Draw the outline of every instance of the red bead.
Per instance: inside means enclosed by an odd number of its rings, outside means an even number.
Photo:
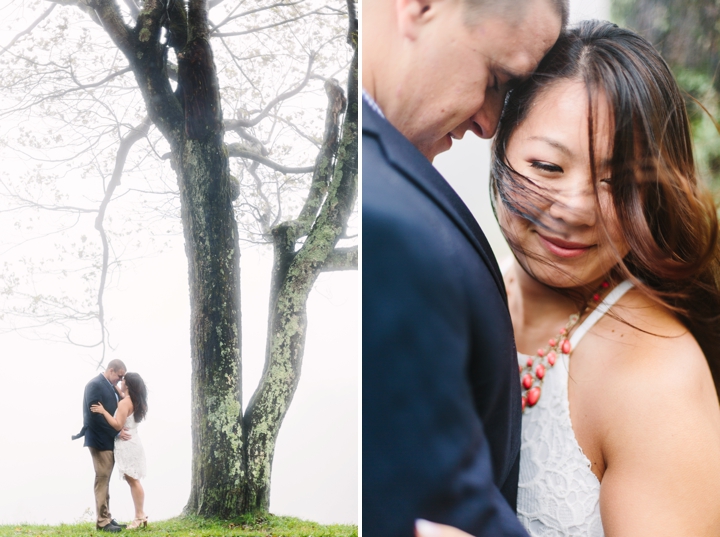
[[[554,348],[557,343],[557,341],[553,338],[551,338],[548,342],[549,346]]]
[[[567,331],[566,328],[561,328],[560,333],[561,335],[565,335]]]
[[[562,343],[561,349],[564,354],[569,354],[571,351],[571,345],[569,341],[570,340],[565,339]]]
[[[522,373],[523,367],[522,365],[518,365],[519,373]]]
[[[523,412],[526,407],[527,401],[527,400],[525,396],[522,396],[521,401],[522,407]]]
[[[545,353],[544,349],[540,348],[542,349],[538,349],[537,354],[539,357],[543,357],[545,354]]]
[[[532,375],[528,374],[525,374],[522,378],[522,384],[525,389],[529,389],[532,385],[533,384],[533,380]]]
[[[604,287],[605,289],[609,287],[609,283],[607,281],[603,281],[601,285],[603,289]]]
[[[536,368],[535,372],[538,379],[543,379],[544,376],[546,371],[544,366],[542,365],[544,364],[539,364]]]
[[[536,386],[531,389],[527,392],[527,403],[529,406],[533,406],[536,404],[540,397],[540,388]]]
[[[554,365],[556,360],[556,356],[555,352],[551,351],[552,352],[549,352],[547,357],[548,361],[548,362],[552,367]]]
[[[532,367],[534,362],[533,358],[531,357],[530,356],[527,360],[526,365],[527,363],[527,367]]]
[[[595,301],[599,301],[600,299],[600,295],[597,293],[596,292],[593,296],[593,300]]]

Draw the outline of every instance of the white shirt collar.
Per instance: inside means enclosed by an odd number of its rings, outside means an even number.
[[[363,87],[362,94],[363,100],[379,115],[384,119],[386,119],[382,111],[379,106],[366,90]]]

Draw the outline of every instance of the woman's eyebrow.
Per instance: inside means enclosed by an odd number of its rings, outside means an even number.
[[[573,152],[566,146],[560,142],[554,139],[548,137],[542,136],[532,136],[527,139],[532,140],[541,141],[546,143],[559,150],[568,156],[572,156]]]

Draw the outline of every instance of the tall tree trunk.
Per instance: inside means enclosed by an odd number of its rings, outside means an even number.
[[[182,218],[189,269],[191,316],[192,393],[192,437],[193,449],[191,494],[185,511],[194,514],[227,518],[239,514],[242,507],[244,478],[241,379],[240,277],[238,232],[234,213],[228,154],[224,144],[220,93],[211,48],[207,39],[207,14],[205,2],[190,2],[188,17],[190,32],[188,42],[178,55],[178,96],[182,99],[185,123],[185,134],[181,146],[174,151],[180,189]]]
[[[356,47],[348,82],[348,107],[345,115],[341,142],[337,142],[337,120],[345,107],[346,101],[337,87],[326,85],[329,98],[324,146],[335,156],[331,166],[323,149],[317,157],[315,176],[306,205],[312,226],[308,233],[304,209],[298,220],[284,223],[273,230],[274,260],[265,365],[261,381],[248,406],[244,421],[247,440],[247,505],[250,510],[269,510],[271,471],[276,441],[284,418],[298,385],[304,352],[307,324],[307,298],[319,274],[324,271],[350,269],[357,266],[357,250],[336,249],[336,244],[343,234],[357,195],[357,119],[357,51]],[[327,180],[325,174],[333,176],[331,182],[323,189],[317,186]],[[306,235],[306,240],[301,248],[295,253],[296,242]],[[323,199],[325,193],[324,200],[319,212],[313,196]]]
[[[241,399],[239,262],[238,233],[233,211],[227,159],[219,138],[207,140],[186,140],[181,154],[178,174],[182,204],[182,216],[189,270],[191,314],[192,384],[192,442],[193,446],[191,495],[185,512],[201,515],[227,517],[238,514],[242,502],[242,489],[244,478]]]

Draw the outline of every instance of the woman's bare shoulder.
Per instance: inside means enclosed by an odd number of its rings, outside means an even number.
[[[698,520],[720,522],[720,492],[716,485],[720,477],[720,403],[706,359],[696,340],[675,315],[637,291],[631,291],[598,324],[588,343],[608,354],[599,388],[595,393],[598,423],[602,432],[598,439],[606,469],[602,483],[601,500],[609,527],[622,526],[619,521],[630,516],[625,508],[637,498],[644,498],[637,507],[650,513],[673,533],[677,525],[694,528],[691,533],[704,536],[706,528],[694,527]]]
[[[133,406],[132,401],[130,397],[125,397],[119,401],[118,406],[120,408],[122,408],[127,411],[127,415],[130,415],[133,411]]]
[[[673,421],[680,428],[691,422],[720,439],[720,406],[710,370],[702,350],[692,334],[673,313],[636,290],[632,290],[623,297],[587,336],[590,347],[601,351],[605,358],[597,396],[603,409],[601,418],[609,432],[605,441],[610,448],[616,439],[624,449],[627,445],[627,436],[634,437],[642,431],[648,440],[666,434],[673,434]],[[720,442],[717,442],[718,452],[720,457]],[[695,432],[686,431],[691,437]]]
[[[623,296],[586,336],[593,342],[593,346],[601,346],[612,357],[614,369],[621,375],[634,375],[638,369],[645,375],[652,374],[657,382],[664,378],[676,386],[680,380],[678,374],[691,376],[709,374],[706,361],[702,351],[694,337],[673,312],[652,300],[636,289],[632,289]]]

